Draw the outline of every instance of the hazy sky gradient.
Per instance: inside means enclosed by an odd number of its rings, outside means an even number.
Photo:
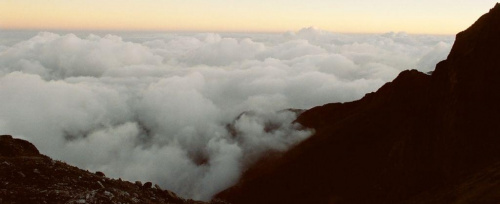
[[[314,26],[326,30],[338,32],[363,33],[378,33],[392,31],[403,31],[411,33],[446,34],[454,34],[464,29],[474,22],[478,17],[494,6],[495,0],[341,0],[310,0],[306,1],[298,0],[213,0],[207,1],[195,0],[43,0],[1,0],[0,5],[0,29],[23,29],[46,30],[60,29],[73,30],[150,30],[189,31],[229,31],[252,32],[280,32],[299,29],[305,27]]]

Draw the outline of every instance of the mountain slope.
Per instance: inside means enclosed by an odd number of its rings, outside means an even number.
[[[429,189],[452,189],[461,182],[467,182],[470,176],[483,171],[500,160],[500,130],[498,126],[500,122],[500,53],[500,6],[498,3],[489,13],[484,15],[473,25],[465,31],[459,33],[448,59],[439,63],[431,76],[415,71],[404,71],[392,82],[386,84],[375,93],[368,94],[361,100],[343,104],[337,103],[313,108],[301,114],[297,121],[307,127],[316,128],[316,134],[293,149],[281,158],[259,167],[254,167],[242,179],[238,185],[220,193],[217,197],[236,203],[393,203],[410,202],[426,192],[433,194]],[[445,192],[437,190],[433,193]]]
[[[161,189],[160,187],[149,182],[143,184],[139,182],[133,183],[125,181],[107,178],[102,172],[92,173],[74,167],[62,162],[53,160],[46,156],[41,154],[34,145],[24,140],[12,138],[12,136],[6,135],[0,135],[0,203],[173,203],[183,204],[194,203],[205,203],[180,198],[170,191]]]

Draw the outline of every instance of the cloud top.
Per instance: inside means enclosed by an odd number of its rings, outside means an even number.
[[[313,130],[306,130],[293,122],[298,114],[292,111],[281,111],[290,108],[305,109],[331,102],[344,102],[358,99],[368,92],[374,91],[384,83],[391,80],[402,70],[415,68],[424,71],[432,70],[436,62],[444,58],[450,50],[454,38],[443,36],[417,36],[400,33],[390,33],[378,35],[351,35],[330,33],[313,28],[306,28],[299,31],[280,34],[163,34],[137,36],[60,34],[44,32],[12,44],[0,44],[0,129],[7,133],[26,138],[36,144],[43,153],[93,171],[104,171],[108,175],[132,180],[153,181],[186,197],[208,200],[216,193],[235,183],[243,171],[268,152],[282,152],[311,135]]]

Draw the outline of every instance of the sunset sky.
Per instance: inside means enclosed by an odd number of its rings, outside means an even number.
[[[487,12],[498,1],[492,0],[338,0],[310,0],[306,1],[296,0],[142,0],[0,0],[0,29],[61,30],[141,30],[164,31],[216,31],[223,32],[227,31],[246,32],[280,32],[299,29],[305,27],[313,26],[326,30],[337,32],[362,33],[378,33],[392,31],[404,31],[410,33],[443,34],[453,34],[464,29],[471,24],[482,14]]]

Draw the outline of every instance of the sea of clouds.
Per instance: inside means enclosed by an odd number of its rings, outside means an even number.
[[[410,35],[404,33],[366,34],[337,34],[313,28],[306,28],[298,31],[279,34],[209,33],[119,33],[114,35],[57,33],[43,32],[36,34],[8,31],[0,32],[0,132],[27,139],[35,144],[42,153],[85,169],[105,172],[108,176],[130,180],[152,181],[185,197],[204,200],[208,200],[216,193],[234,184],[245,169],[268,152],[282,152],[311,135],[314,130],[306,130],[293,122],[298,114],[285,108],[305,109],[331,102],[344,102],[359,99],[366,93],[375,91],[385,83],[395,78],[401,70],[416,69],[425,72],[432,71],[437,62],[446,58],[454,40],[453,36]]]

